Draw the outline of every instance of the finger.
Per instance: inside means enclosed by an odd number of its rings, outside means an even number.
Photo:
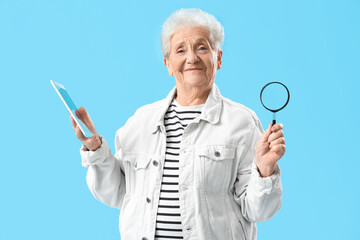
[[[78,109],[76,109],[75,112],[75,114],[79,121],[81,121],[84,125],[85,127],[89,129],[89,127],[87,121]]]
[[[87,125],[86,126],[93,134],[97,134],[97,132],[92,120],[91,119],[88,113],[84,107],[80,107],[79,110],[80,113]]]
[[[270,122],[267,130],[266,130],[261,138],[261,141],[265,143],[268,142],[268,139],[271,133],[272,133],[271,130],[272,125]]]
[[[87,139],[84,135],[80,129],[81,128],[77,125],[76,124],[75,133],[76,136],[83,144]]]
[[[274,132],[278,131],[283,129],[283,124],[279,123],[276,123],[273,127],[272,125],[271,131]]]
[[[275,141],[270,142],[269,148],[271,148],[276,145],[280,144],[284,144],[285,146],[285,139],[282,137],[279,138],[274,140]]]
[[[75,132],[76,126],[77,124],[76,123],[71,115],[69,114],[72,126]]]
[[[90,120],[86,117],[89,116],[86,111],[85,109],[85,113],[80,111],[78,108],[76,111],[75,109],[75,113],[78,118],[91,133],[95,133],[91,130],[90,124],[89,126],[89,122],[92,123],[91,118]]]
[[[270,151],[275,153],[279,155],[279,156],[283,156],[286,151],[286,147],[285,144],[277,144],[279,145],[275,145],[273,148],[272,147]]]
[[[268,139],[268,142],[271,142],[281,137],[284,137],[284,134],[282,130],[281,130],[271,133]]]

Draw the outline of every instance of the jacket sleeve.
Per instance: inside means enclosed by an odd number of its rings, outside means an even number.
[[[87,176],[86,175],[87,184],[91,192],[96,199],[112,207],[120,209],[122,204],[126,189],[125,184],[125,177],[123,167],[121,161],[121,149],[119,140],[119,136],[121,129],[119,129],[115,138],[115,145],[116,153],[114,156],[104,138],[102,138],[102,144],[100,148],[95,151],[85,151],[83,145],[80,151],[82,159],[82,164],[84,167],[88,167]]]
[[[274,215],[278,212],[281,206],[282,198],[282,186],[280,178],[280,169],[278,164],[276,164],[274,173],[268,177],[262,178],[259,173],[256,165],[254,161],[256,147],[258,140],[264,132],[260,122],[256,117],[255,122],[249,142],[242,155],[237,172],[237,177],[235,185],[234,198],[236,202],[240,205],[242,215],[250,222],[261,222],[269,220]]]

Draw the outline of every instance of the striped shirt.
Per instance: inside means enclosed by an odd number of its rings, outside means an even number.
[[[155,240],[174,239],[183,239],[182,231],[183,227],[181,223],[179,197],[179,161],[180,143],[182,135],[187,125],[200,115],[203,104],[192,106],[181,106],[174,98],[167,111],[164,117],[164,121],[166,132],[166,151],[160,195],[156,223]]]

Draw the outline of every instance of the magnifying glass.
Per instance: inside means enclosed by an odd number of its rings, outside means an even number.
[[[283,109],[288,104],[290,97],[290,93],[288,89],[283,83],[277,82],[270,82],[263,87],[260,93],[260,100],[263,106],[268,110],[272,112],[273,112],[273,118],[272,125],[276,124],[276,112],[277,112]]]

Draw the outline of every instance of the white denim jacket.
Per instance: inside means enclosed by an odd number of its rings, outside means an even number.
[[[200,116],[187,126],[183,134],[180,148],[179,187],[180,208],[184,239],[213,240],[251,240],[256,239],[256,222],[267,221],[280,209],[282,198],[282,190],[279,165],[271,177],[261,178],[254,163],[256,143],[263,132],[261,124],[254,112],[240,104],[232,101],[221,96],[218,87],[214,84]],[[84,167],[88,167],[87,179],[88,187],[96,199],[112,207],[120,209],[119,223],[121,239],[128,240],[154,240],[156,219],[165,154],[166,142],[166,135],[163,118],[176,91],[175,86],[165,99],[139,108],[136,112],[116,134],[115,141],[116,152],[114,156],[103,137],[101,147],[95,151],[80,150]]]

